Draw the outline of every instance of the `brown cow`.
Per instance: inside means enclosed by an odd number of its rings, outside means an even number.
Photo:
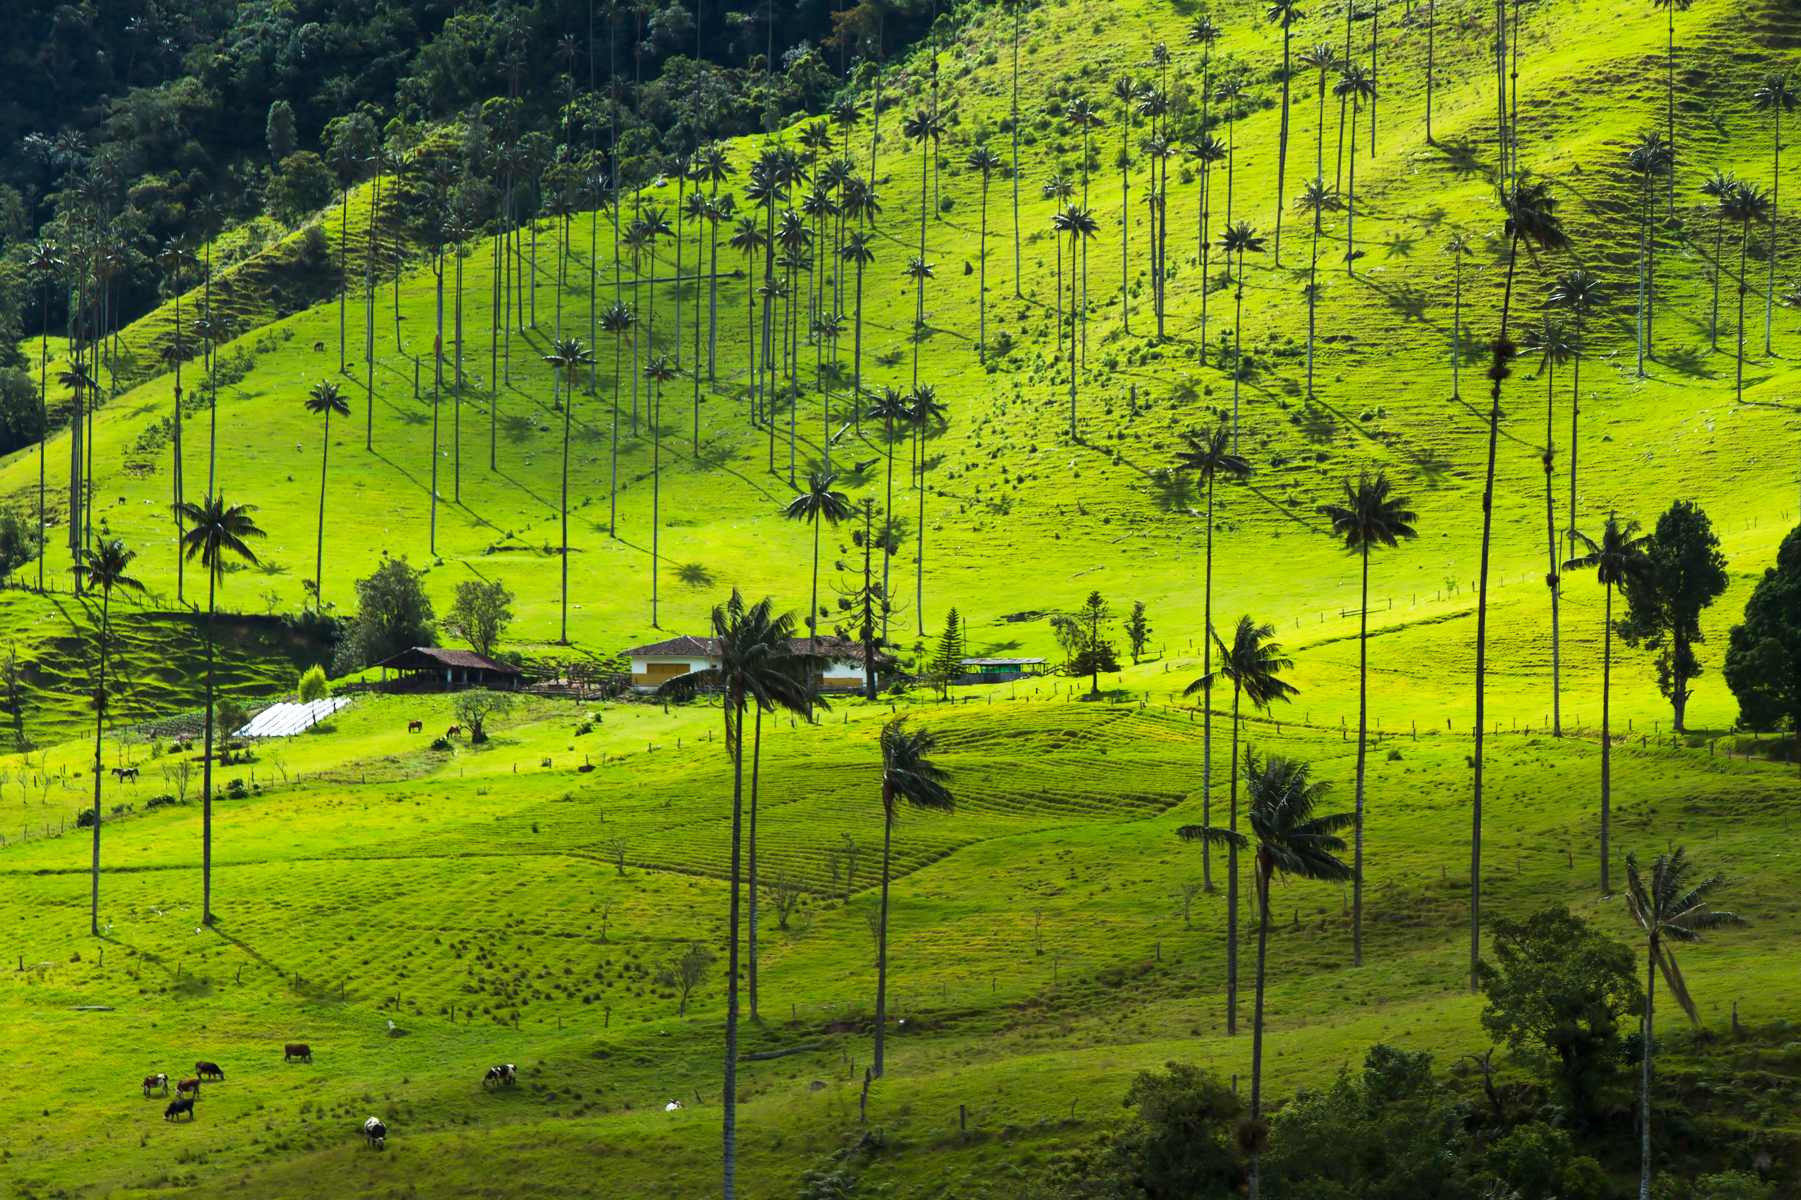
[[[178,1097],[190,1093],[196,1098],[199,1096],[200,1080],[196,1078],[179,1081],[176,1085],[176,1093]]]
[[[168,1077],[164,1072],[144,1077],[142,1084],[143,1091],[145,1098],[149,1098],[153,1091],[160,1090],[164,1096],[168,1096]]]
[[[454,737],[461,734],[463,729],[458,725],[452,725],[447,729],[446,737]]]
[[[311,1063],[311,1054],[310,1047],[303,1043],[287,1043],[284,1048],[284,1063],[297,1058],[305,1062]]]
[[[223,1080],[225,1076],[221,1068],[215,1063],[208,1061],[200,1061],[195,1064],[196,1077],[202,1080],[212,1079]]]
[[[423,720],[412,720],[408,722],[408,733],[418,732],[422,732],[423,728]]]

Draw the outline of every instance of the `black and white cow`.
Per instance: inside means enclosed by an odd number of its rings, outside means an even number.
[[[491,1085],[513,1085],[516,1081],[516,1070],[513,1064],[490,1066],[483,1079],[484,1087]]]
[[[365,1120],[362,1129],[363,1135],[367,1144],[377,1150],[385,1148],[386,1129],[383,1123],[377,1118],[372,1116]]]
[[[194,1115],[194,1100],[190,1098],[179,1098],[172,1101],[166,1106],[164,1116],[166,1121],[178,1120],[185,1113],[191,1121]]]

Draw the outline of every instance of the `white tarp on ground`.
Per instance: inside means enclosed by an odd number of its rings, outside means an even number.
[[[262,711],[249,723],[235,732],[236,737],[285,737],[303,732],[314,724],[351,703],[351,697],[331,697],[305,704],[280,703]]]

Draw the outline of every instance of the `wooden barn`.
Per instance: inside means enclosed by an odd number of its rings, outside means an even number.
[[[524,672],[519,668],[468,650],[428,647],[413,647],[376,664],[381,670],[381,680],[376,686],[378,690],[396,692],[426,692],[459,690],[466,687],[478,687],[496,690],[516,690],[523,684]]]

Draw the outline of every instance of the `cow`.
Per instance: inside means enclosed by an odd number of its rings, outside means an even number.
[[[168,1077],[164,1072],[144,1077],[142,1084],[143,1091],[145,1098],[149,1098],[153,1091],[160,1090],[164,1096],[168,1096]]]
[[[221,1068],[215,1063],[208,1061],[200,1061],[195,1064],[196,1076],[202,1080],[212,1079],[223,1080],[225,1076]]]
[[[372,1116],[366,1119],[362,1128],[363,1135],[367,1144],[374,1149],[381,1150],[385,1148],[385,1140],[387,1132],[384,1124],[377,1118]]]
[[[289,1043],[284,1045],[284,1062],[288,1062],[297,1058],[310,1064],[312,1058],[310,1048],[306,1043]]]
[[[177,1120],[184,1113],[192,1120],[194,1113],[194,1101],[190,1098],[179,1098],[170,1102],[165,1108],[164,1117],[166,1121]]]
[[[411,720],[408,724],[407,732],[411,733],[418,732],[422,732],[423,728],[423,720]]]
[[[135,767],[112,768],[111,772],[116,779],[121,782],[128,780],[136,782],[139,776],[139,768]]]
[[[194,1098],[198,1098],[200,1086],[199,1078],[180,1080],[176,1085],[176,1093],[178,1097],[191,1092]]]
[[[325,343],[322,341],[318,341],[314,343],[313,348],[315,352],[324,352],[325,348]]]
[[[500,1085],[511,1085],[516,1082],[516,1071],[514,1065],[510,1064],[490,1066],[483,1079],[483,1086],[486,1087],[491,1084]]]
[[[666,1112],[681,1110],[685,1108],[679,1100],[671,1100],[665,1107]]]
[[[462,732],[460,725],[450,725],[445,736],[448,738],[460,735]]]

